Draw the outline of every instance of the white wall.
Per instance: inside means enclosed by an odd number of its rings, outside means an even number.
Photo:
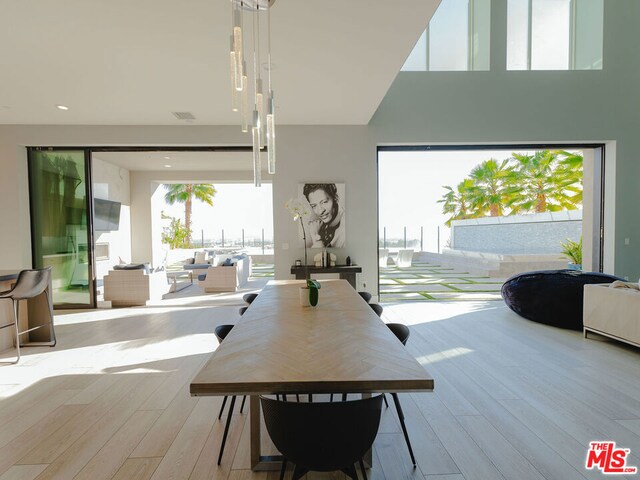
[[[96,277],[101,278],[106,275],[112,266],[118,263],[121,258],[126,263],[131,262],[131,229],[130,212],[131,208],[130,193],[130,172],[124,168],[104,161],[94,155],[92,159],[93,170],[92,177],[94,194],[95,198],[104,199],[121,203],[120,220],[118,230],[108,231],[95,231],[95,243],[109,243],[109,258],[105,260],[96,259]]]
[[[290,270],[296,259],[304,258],[302,242],[297,239],[298,227],[284,207],[287,200],[298,195],[298,184],[308,182],[344,182],[346,186],[346,248],[330,250],[338,256],[338,262],[343,264],[347,256],[363,268],[363,273],[358,276],[358,288],[363,290],[365,282],[368,290],[377,293],[377,278],[378,274],[377,257],[377,187],[376,148],[367,126],[307,127],[284,127],[278,133],[278,165],[273,184],[274,232],[276,263],[276,278],[289,278]],[[311,250],[310,258],[320,250]]]

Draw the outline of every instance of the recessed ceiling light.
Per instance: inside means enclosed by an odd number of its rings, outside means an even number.
[[[57,109],[65,111],[69,110],[69,107],[64,105],[56,105],[56,107]]]
[[[167,156],[164,156],[164,159],[169,160],[170,160],[171,157]]]
[[[166,168],[172,168],[172,165],[166,164],[163,166]]]

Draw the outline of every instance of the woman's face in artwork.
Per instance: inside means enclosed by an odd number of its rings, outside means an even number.
[[[332,212],[334,203],[332,198],[321,188],[309,193],[308,198],[309,203],[314,212],[323,223],[328,224],[333,220],[333,216]]]

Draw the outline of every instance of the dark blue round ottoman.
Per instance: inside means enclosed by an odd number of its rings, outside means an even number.
[[[583,330],[583,288],[585,284],[610,283],[621,279],[611,275],[595,272],[585,272],[570,270],[545,270],[522,273],[509,278],[503,285],[501,290],[502,296],[507,306],[520,316],[533,321],[566,329]]]

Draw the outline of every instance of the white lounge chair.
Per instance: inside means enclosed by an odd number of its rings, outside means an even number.
[[[402,268],[406,268],[411,267],[414,250],[410,249],[401,249],[398,253],[396,260],[397,267]]]
[[[387,266],[389,254],[389,249],[379,249],[379,267],[382,268],[386,268]]]

